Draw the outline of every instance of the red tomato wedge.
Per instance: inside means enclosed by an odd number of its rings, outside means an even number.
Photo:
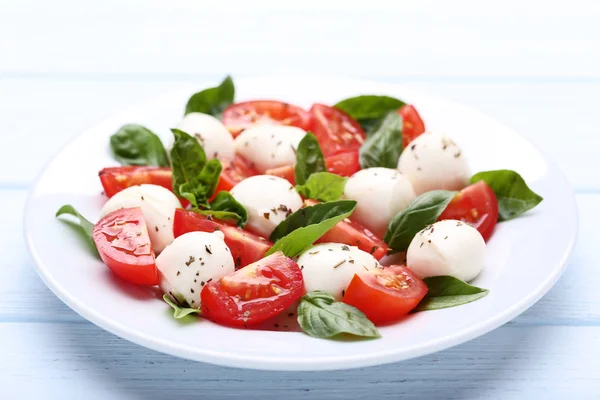
[[[131,186],[146,184],[155,184],[166,188],[172,191],[172,173],[171,168],[164,167],[125,166],[127,167],[118,167],[104,168],[98,173],[105,192],[109,198],[121,191]]]
[[[329,242],[340,243],[356,246],[360,249],[373,255],[378,260],[385,256],[388,248],[385,242],[360,224],[349,219],[345,219],[337,224],[317,241],[317,243],[325,243]],[[311,206],[319,203],[314,200],[305,200],[305,206]]]
[[[398,320],[417,306],[427,293],[428,289],[424,282],[405,266],[391,266],[380,269],[376,269],[355,275],[346,290],[343,300],[344,302],[357,308],[365,314],[369,320],[376,324],[387,324]]]
[[[221,161],[222,169],[219,182],[217,187],[215,193],[222,191],[229,191],[238,183],[247,178],[258,174],[258,171],[243,157],[237,154],[232,161]]]
[[[296,126],[305,130],[309,129],[311,116],[308,112],[299,107],[284,102],[272,100],[256,100],[233,104],[226,108],[222,115],[222,120],[234,137],[250,126],[261,123]]]
[[[416,109],[411,105],[405,105],[398,110],[398,113],[402,116],[403,120],[403,130],[402,134],[403,144],[403,148],[406,148],[410,142],[420,135],[425,132],[425,127],[424,123]]]
[[[155,264],[155,258],[153,254],[146,224],[140,208],[125,208],[113,212],[105,216],[93,228],[93,238],[102,260],[117,276],[131,283],[142,285],[155,285],[159,283],[158,271]]]
[[[294,260],[285,256],[282,252],[276,252],[227,276],[216,282],[209,282],[203,289],[201,293],[202,310],[204,317],[223,325],[245,327],[260,323],[278,314],[288,308],[304,294],[304,284],[301,270]]]
[[[488,241],[497,223],[499,211],[498,206],[498,202],[495,194],[489,185],[483,181],[479,181],[461,190],[453,199],[439,217],[438,221],[446,219],[454,219],[464,221],[475,227],[480,233],[486,242]]]
[[[246,266],[263,258],[268,250],[272,247],[273,243],[259,236],[222,221],[210,218],[192,211],[176,209],[174,219],[174,235],[176,238],[186,233],[195,231],[212,232],[216,230],[222,231],[225,236],[225,242],[230,250],[237,268]]]
[[[343,176],[350,176],[360,170],[358,150],[346,153],[342,153],[327,157],[325,157],[325,164],[328,172]],[[266,170],[265,174],[277,176],[286,179],[295,186],[295,166],[291,165]]]
[[[331,155],[349,152],[359,149],[366,137],[365,133],[358,122],[357,122],[345,113],[335,108],[321,104],[314,104],[310,110],[312,117],[310,130],[314,133],[320,144],[323,153],[326,157]]]

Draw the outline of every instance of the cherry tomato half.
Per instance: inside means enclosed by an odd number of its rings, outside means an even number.
[[[155,184],[166,188],[172,191],[172,173],[171,168],[165,167],[124,166],[126,167],[118,167],[104,168],[98,173],[105,192],[109,198],[121,191],[131,186],[146,184]]]
[[[305,130],[309,129],[311,116],[308,112],[299,107],[284,102],[271,100],[256,100],[233,104],[227,107],[222,114],[222,120],[234,137],[249,127],[256,124],[270,123],[271,124],[296,126]]]
[[[155,285],[159,283],[158,271],[155,264],[155,259],[141,208],[125,208],[114,211],[103,218],[93,227],[93,238],[102,260],[117,276],[131,283],[142,285]]]
[[[326,157],[331,155],[349,152],[359,149],[366,137],[365,133],[359,123],[342,111],[330,106],[319,104],[314,104],[310,110],[312,116],[311,129],[319,142],[323,153]]]
[[[175,238],[192,231],[214,232],[216,230],[222,231],[225,237],[224,239],[231,252],[237,269],[257,261],[263,258],[268,250],[272,247],[273,243],[259,236],[222,221],[216,220],[192,211],[177,209],[175,212],[173,229]]]
[[[227,276],[216,282],[211,282],[205,285],[201,293],[202,310],[204,317],[223,325],[243,327],[254,325],[264,321],[278,314],[288,308],[304,294],[304,284],[301,270],[294,260],[286,256],[281,252],[276,252]]]
[[[355,275],[345,293],[343,300],[346,304],[352,305],[361,311],[375,324],[387,324],[398,320],[417,306],[427,293],[428,289],[424,282],[405,266],[392,266],[379,269],[375,269]]]
[[[486,241],[490,238],[497,223],[499,211],[498,206],[498,202],[495,194],[489,185],[483,181],[479,181],[465,188],[456,195],[439,217],[438,221],[446,219],[451,219],[460,220],[468,223],[475,227]]]
[[[425,132],[425,127],[424,123],[416,109],[411,105],[405,105],[398,110],[398,113],[402,116],[403,120],[403,130],[402,134],[403,144],[403,148],[406,148],[410,142],[420,135]]]

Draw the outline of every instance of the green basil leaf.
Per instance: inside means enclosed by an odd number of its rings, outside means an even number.
[[[328,172],[317,172],[310,175],[307,181],[302,185],[296,185],[297,192],[306,198],[314,199],[326,202],[338,200],[342,197],[347,180],[347,178]]]
[[[369,137],[373,133],[375,129],[389,112],[395,112],[401,107],[405,105],[403,101],[389,96],[369,95],[364,95],[346,99],[339,102],[334,106],[343,111],[359,122]]]
[[[326,171],[325,160],[319,144],[316,138],[312,133],[308,132],[300,142],[297,149],[296,154],[295,179],[297,184],[301,185],[305,183],[312,173]]]
[[[542,200],[544,199],[529,188],[524,180],[517,172],[510,170],[494,170],[476,173],[471,179],[471,184],[483,180],[492,188],[498,200],[499,212],[499,221],[504,221],[512,219],[537,206]]]
[[[76,227],[78,232],[84,237],[91,251],[98,257],[98,251],[95,244],[93,237],[93,232],[94,224],[89,221],[78,212],[73,206],[69,205],[63,205],[57,212],[55,216],[58,218],[59,217],[66,214],[74,217],[79,221],[76,223],[70,220],[63,219],[64,222],[68,223],[72,226]]]
[[[277,251],[281,251],[287,256],[292,258],[303,252],[328,231],[334,227],[337,223],[350,216],[356,207],[356,202],[348,200],[333,201],[335,202],[321,203],[312,206],[303,208],[290,215],[287,219],[281,222],[275,229],[270,238],[275,243],[267,253],[269,255]]]
[[[167,304],[173,308],[173,317],[176,319],[180,319],[192,314],[199,314],[202,312],[198,309],[187,307],[183,307],[176,303],[169,295],[165,294],[163,297],[163,299]]]
[[[391,253],[395,253],[407,250],[410,243],[416,234],[425,227],[430,224],[434,223],[456,194],[456,192],[441,190],[435,190],[423,194],[419,196],[409,204],[407,208],[396,215],[391,222],[385,235],[384,240],[388,245]]]
[[[402,129],[403,125],[402,118],[397,112],[390,112],[384,118],[381,123],[375,131],[363,144],[360,149],[360,163],[362,168],[381,167],[396,169],[398,164],[398,160],[402,151]]]
[[[380,337],[378,330],[372,322],[359,310],[342,302],[334,302],[334,298],[327,293],[319,291],[312,291],[303,296],[297,310],[297,319],[302,330],[311,336],[319,338],[329,338],[344,333],[350,334],[361,337],[376,338]]]
[[[227,76],[218,86],[206,89],[191,96],[191,97],[186,105],[185,114],[186,115],[193,112],[199,112],[212,115],[220,119],[221,114],[226,107],[233,103],[235,95],[235,88],[231,77]]]
[[[123,126],[114,134],[110,138],[110,145],[112,153],[116,160],[125,165],[136,165],[165,167],[169,166],[169,162],[165,148],[159,137],[148,129],[140,125],[129,124]]]
[[[207,162],[205,153],[202,147],[196,138],[178,129],[172,129],[175,139],[173,147],[171,151],[171,156],[173,175],[173,190],[175,194],[188,200],[195,207],[208,207],[208,199],[213,195],[219,180],[222,167],[220,163],[217,159],[212,159]]]
[[[424,281],[428,288],[428,293],[412,312],[440,309],[452,307],[472,302],[486,296],[489,292],[489,290],[470,285],[463,281],[451,276],[439,276],[435,277],[424,278]]]
[[[211,215],[215,218],[223,220],[230,220],[235,221],[238,226],[242,228],[244,227],[247,221],[248,217],[246,209],[228,192],[224,191],[220,191],[215,198],[210,204],[210,210],[201,211],[204,214]]]

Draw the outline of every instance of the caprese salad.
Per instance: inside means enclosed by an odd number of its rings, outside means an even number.
[[[473,174],[462,148],[443,132],[428,131],[416,108],[390,96],[366,95],[345,99],[334,105],[315,104],[308,110],[277,100],[234,101],[234,83],[229,76],[220,85],[192,95],[167,147],[153,131],[140,125],[125,125],[110,138],[110,150],[121,166],[103,168],[98,174],[107,199],[95,224],[90,223],[70,205],[63,206],[56,216],[71,214],[112,273],[131,284],[157,286],[178,319],[191,314],[231,327],[253,328],[272,323],[280,315],[294,318],[305,333],[322,338],[345,334],[361,337],[379,337],[377,326],[396,323],[410,313],[461,305],[484,297],[488,291],[469,284],[485,267],[486,245],[498,222],[514,218],[539,204],[543,199],[532,191],[518,173],[508,170],[485,171]]]

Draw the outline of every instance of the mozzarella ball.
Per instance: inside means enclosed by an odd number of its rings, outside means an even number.
[[[302,253],[297,262],[302,271],[306,291],[320,290],[331,294],[337,301],[341,301],[347,288],[355,274],[376,268],[381,268],[380,263],[370,254],[361,250],[357,247],[338,243],[322,243],[314,246]]]
[[[159,285],[162,291],[178,301],[178,303],[187,305],[194,308],[200,308],[200,293],[205,284],[212,280],[217,281],[235,271],[234,261],[229,248],[224,241],[224,234],[218,230],[212,233],[204,232],[190,232],[176,238],[156,259],[156,265],[159,271]]]
[[[271,125],[257,125],[243,131],[235,140],[235,151],[243,156],[254,165],[260,173],[264,173],[269,169],[287,165],[292,165],[296,163],[296,150],[300,141],[302,140],[306,133],[303,129],[291,126]]]
[[[452,190],[460,190],[468,185],[471,175],[468,162],[458,146],[448,136],[435,132],[427,132],[414,139],[401,154],[398,165],[398,169],[411,183],[417,196],[428,191],[439,189]]]
[[[421,278],[448,275],[466,281],[474,279],[483,269],[485,262],[486,244],[480,233],[472,225],[455,220],[443,220],[432,225],[419,232],[410,243],[407,253],[407,266]]]
[[[173,228],[173,221],[175,210],[182,207],[180,201],[172,192],[165,188],[157,185],[147,184],[136,186],[132,186],[121,191],[110,198],[101,209],[100,218],[116,210],[123,208],[141,207],[147,227],[153,251],[158,254],[174,239]]]
[[[186,114],[177,128],[192,136],[196,137],[206,153],[207,159],[217,158],[221,160],[233,160],[235,153],[235,149],[233,137],[223,123],[216,118],[210,115],[197,112]]]
[[[268,175],[257,175],[246,179],[236,185],[230,192],[235,199],[244,206],[248,215],[248,221],[246,227],[255,233],[264,237],[268,238],[277,225],[284,220],[292,213],[301,208],[303,204],[302,199],[293,186],[286,179]]]
[[[381,168],[368,168],[359,171],[349,178],[344,189],[344,198],[358,201],[352,218],[366,227],[380,237],[384,236],[390,222],[398,212],[403,211],[416,196],[409,181],[395,169]]]

